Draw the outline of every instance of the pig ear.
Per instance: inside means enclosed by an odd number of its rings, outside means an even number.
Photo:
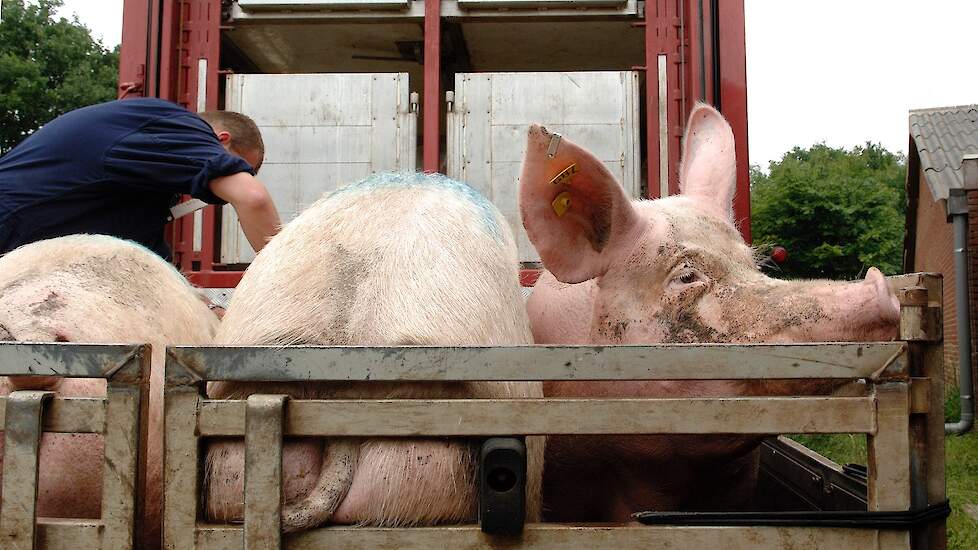
[[[698,103],[691,112],[683,141],[683,157],[680,169],[680,185],[682,194],[693,198],[706,209],[726,220],[732,221],[732,204],[736,186],[736,162],[734,137],[730,126],[720,113],[706,104]]]
[[[571,141],[538,125],[532,125],[529,130],[527,145],[519,186],[519,205],[522,219],[529,238],[539,253],[544,264],[558,280],[567,283],[577,283],[600,276],[606,271],[612,256],[627,239],[627,235],[638,226],[639,218],[624,190],[599,159]]]

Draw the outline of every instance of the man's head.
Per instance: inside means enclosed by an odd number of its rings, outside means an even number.
[[[264,159],[264,146],[261,134],[255,122],[250,118],[237,112],[216,110],[197,113],[201,118],[210,124],[222,145],[230,152],[239,156],[251,164],[257,174]]]

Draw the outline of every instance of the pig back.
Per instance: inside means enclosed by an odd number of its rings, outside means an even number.
[[[517,345],[533,343],[518,281],[518,257],[509,224],[494,206],[468,186],[437,174],[378,174],[320,199],[284,228],[257,256],[234,294],[215,341],[222,345],[295,345],[300,344],[390,346],[415,345],[450,346]],[[363,443],[353,485],[332,521],[379,525],[428,524],[475,519],[475,446],[469,443],[422,440],[373,439]],[[304,384],[212,384],[209,393],[215,397],[241,397],[255,392],[286,393],[298,398],[503,398],[543,396],[539,383],[462,382],[424,383],[342,383]],[[530,437],[529,508],[538,510],[543,441]],[[299,487],[286,497],[296,498],[309,488]]]

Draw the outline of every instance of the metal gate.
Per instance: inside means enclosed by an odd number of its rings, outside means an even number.
[[[447,174],[470,184],[487,196],[506,216],[516,237],[522,262],[539,262],[539,256],[525,234],[519,214],[517,200],[518,181],[525,150],[527,125],[540,122],[549,129],[563,134],[590,151],[602,160],[630,196],[639,197],[641,189],[640,158],[639,73],[630,71],[600,72],[469,73],[456,75],[454,99],[447,116]]]
[[[416,164],[416,110],[411,107],[408,73],[365,74],[299,74],[277,75],[252,74],[230,75],[227,81],[226,109],[244,113],[253,118],[261,130],[266,148],[265,161],[258,177],[268,188],[285,224],[326,192],[356,181],[376,171],[414,171]],[[234,209],[225,205],[222,216],[220,262],[227,264],[249,263],[255,255],[240,227]]]
[[[146,345],[0,342],[0,376],[51,376],[79,378],[103,378],[106,382],[106,397],[67,397],[53,391],[21,390],[0,396],[0,425],[3,429],[2,464],[2,499],[0,503],[0,548],[11,550],[80,548],[122,550],[139,547],[137,524],[146,520],[146,452],[148,421],[148,402],[151,350]],[[37,510],[43,432],[62,434],[98,434],[102,442],[102,484],[100,517],[96,519],[38,517]]]
[[[715,525],[707,522],[647,526],[630,523],[529,523],[520,535],[501,538],[472,525],[393,528],[329,526],[282,537],[280,531],[282,499],[281,454],[283,437],[472,437],[607,434],[711,434],[846,433],[867,435],[866,511],[914,514],[945,502],[943,426],[943,347],[939,325],[926,320],[940,318],[941,278],[926,274],[908,274],[887,279],[901,300],[900,341],[785,344],[663,344],[642,346],[346,347],[302,346],[168,347],[165,377],[164,547],[177,549],[236,550],[240,549],[389,548],[428,550],[432,548],[610,548],[623,549],[674,548],[777,549],[781,548],[906,550],[945,547],[944,517],[914,524],[868,525],[819,516],[823,523],[803,524],[783,521]],[[851,381],[828,396],[762,396],[662,398],[398,399],[312,399],[253,394],[247,399],[208,399],[205,391],[208,381],[312,383],[372,381],[431,382],[584,380],[754,380],[758,379]],[[244,438],[245,446],[263,450],[245,457],[244,482],[244,525],[206,523],[200,515],[203,438]],[[809,453],[803,446],[793,445],[795,451]],[[822,481],[810,474],[805,483]]]

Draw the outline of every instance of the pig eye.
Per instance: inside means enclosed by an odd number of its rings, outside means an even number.
[[[677,286],[690,285],[704,280],[700,273],[695,269],[691,267],[684,267],[676,272],[676,274],[673,278],[671,284]]]

